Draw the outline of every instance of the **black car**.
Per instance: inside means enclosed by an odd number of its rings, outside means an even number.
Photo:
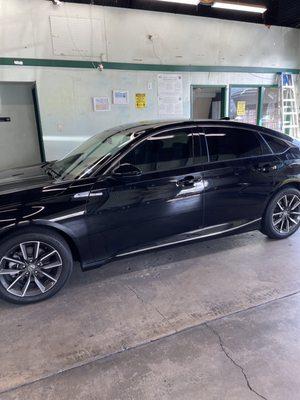
[[[29,303],[45,299],[53,295],[61,289],[71,274],[74,260],[79,262],[84,271],[97,267],[116,259],[156,248],[258,229],[273,239],[283,239],[296,232],[300,223],[300,143],[288,136],[260,127],[227,121],[171,121],[134,124],[111,129],[93,137],[61,160],[25,168],[0,172],[0,294],[6,300],[17,303]]]

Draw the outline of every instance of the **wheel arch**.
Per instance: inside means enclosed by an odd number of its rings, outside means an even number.
[[[268,199],[267,203],[266,203],[262,219],[264,221],[267,210],[269,205],[273,199],[278,193],[284,189],[289,188],[294,188],[299,190],[300,192],[300,181],[294,180],[289,180],[287,181],[286,181],[277,186]]]
[[[268,202],[269,203],[277,193],[281,192],[280,191],[289,187],[297,189],[300,191],[300,179],[299,181],[295,180],[287,180],[285,181],[276,187],[276,188],[272,193]]]
[[[61,226],[57,224],[52,224],[46,223],[49,221],[36,221],[34,222],[29,222],[25,224],[19,225],[21,224],[15,224],[14,226],[10,226],[1,230],[0,233],[0,242],[1,242],[18,233],[24,233],[29,231],[33,228],[39,228],[39,230],[52,231],[59,235],[66,241],[70,248],[74,261],[78,261],[82,268],[82,257],[79,249],[77,244],[75,240],[70,233],[65,230],[63,230]]]

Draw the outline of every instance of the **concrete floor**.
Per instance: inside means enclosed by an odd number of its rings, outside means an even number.
[[[300,399],[300,233],[282,242],[270,241],[257,232],[155,252],[111,264],[101,269],[86,273],[76,272],[68,285],[60,294],[46,302],[25,307],[20,307],[0,302],[0,400],[24,399],[71,400],[81,399],[146,400],[151,399],[196,400]]]

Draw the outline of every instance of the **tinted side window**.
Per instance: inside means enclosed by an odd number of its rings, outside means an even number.
[[[288,145],[279,139],[266,135],[264,135],[264,138],[267,142],[271,148],[274,153],[282,153],[286,151],[288,147]]]
[[[263,143],[260,140],[258,135],[254,132],[242,129],[222,128],[208,128],[206,131],[206,135],[210,157],[210,161],[221,161],[244,158],[248,157],[259,156],[267,153]]]
[[[129,163],[134,165],[140,169],[144,173],[159,171],[165,171],[174,169],[187,167],[193,164],[193,135],[179,131],[173,132],[171,131],[150,137],[126,155],[121,161],[123,163]]]

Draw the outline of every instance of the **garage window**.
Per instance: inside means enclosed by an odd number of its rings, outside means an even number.
[[[267,88],[268,87],[262,89],[262,109],[261,122],[260,120],[262,126],[277,131],[281,131],[282,125],[279,98],[279,89],[271,87]]]
[[[258,109],[259,97],[259,89],[256,87],[231,87],[230,92],[230,119],[245,123],[256,124],[257,122]]]

